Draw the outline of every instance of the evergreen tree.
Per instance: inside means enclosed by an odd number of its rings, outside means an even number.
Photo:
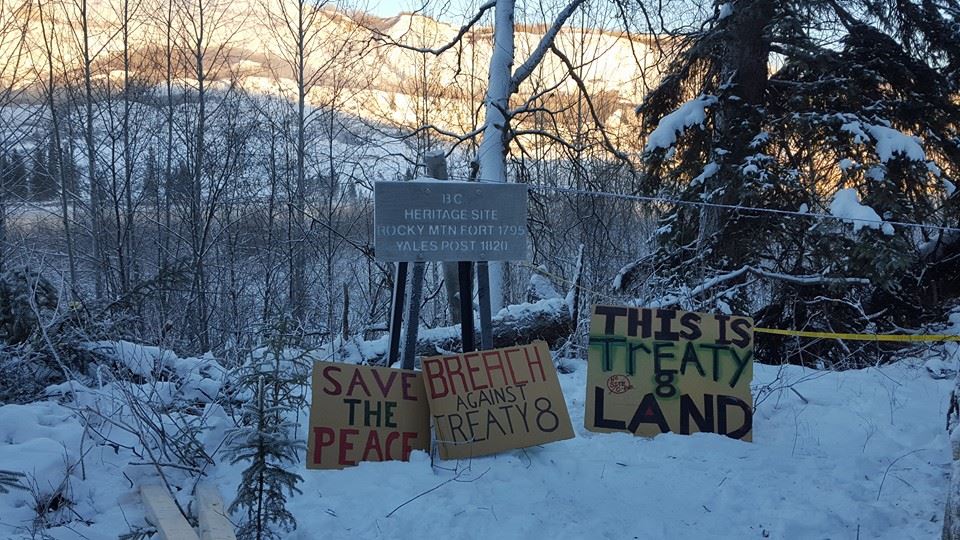
[[[5,159],[5,164],[0,165],[0,175],[2,175],[2,184],[0,184],[0,188],[4,189],[4,198],[9,201],[10,199],[17,200],[24,200],[29,198],[28,178],[23,156],[14,148]]]
[[[946,198],[960,171],[960,110],[956,107],[960,50],[956,0],[947,0],[944,10],[926,0],[791,1],[741,0],[719,3],[704,31],[690,35],[665,77],[638,109],[648,133],[645,179],[648,190],[693,204],[679,204],[662,219],[654,254],[624,269],[621,287],[638,287],[648,275],[682,307],[753,314],[763,326],[844,331],[884,331],[943,314],[944,294],[957,296],[958,267],[939,275],[927,271],[960,251],[960,238],[925,229],[885,225],[877,228],[753,211],[749,208],[827,213],[840,190],[853,189],[857,201],[874,209],[883,220],[957,226],[957,214]],[[665,133],[678,134],[664,117],[683,106],[686,112],[704,112],[701,127],[686,126],[674,143]],[[800,361],[794,341],[762,339],[757,343],[774,357]],[[839,361],[850,356],[833,342],[806,349],[819,361]],[[784,61],[776,72],[769,71],[772,52]],[[701,206],[700,201],[741,208]],[[936,256],[927,256],[931,244],[938,246]],[[932,289],[936,302],[922,302]]]
[[[287,496],[301,492],[296,486],[303,478],[287,469],[299,462],[299,454],[305,450],[305,445],[296,435],[297,425],[288,419],[296,416],[303,404],[303,393],[310,367],[299,361],[303,356],[291,355],[288,349],[287,322],[281,319],[269,341],[269,346],[254,352],[246,366],[239,372],[238,387],[251,396],[243,407],[241,424],[229,434],[227,455],[232,463],[249,462],[249,466],[243,472],[236,498],[230,506],[230,512],[243,510],[246,514],[238,531],[238,539],[265,539],[282,538],[280,532],[288,532],[296,528],[295,518],[285,507]]]
[[[36,201],[50,201],[57,197],[59,190],[59,185],[57,178],[59,171],[55,146],[51,142],[45,145],[37,145],[34,150],[31,161],[32,167],[30,179],[30,194],[32,199]]]

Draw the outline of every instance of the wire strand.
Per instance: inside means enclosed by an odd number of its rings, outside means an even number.
[[[852,218],[821,213],[795,211],[767,208],[706,202],[702,201],[691,201],[661,196],[650,196],[599,191],[586,190],[541,184],[527,183],[528,188],[539,191],[552,191],[562,193],[585,195],[589,196],[656,203],[663,203],[697,207],[717,208],[810,218],[839,220],[853,223],[874,224],[880,227],[884,224],[944,232],[960,233],[960,227],[955,227],[899,221]],[[479,183],[494,184],[499,182],[489,180],[477,179]],[[451,176],[451,179],[472,180],[466,177]]]

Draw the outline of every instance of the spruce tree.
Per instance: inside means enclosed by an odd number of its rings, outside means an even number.
[[[25,200],[29,198],[28,175],[24,156],[17,149],[13,149],[9,154],[6,167],[3,174],[4,178],[3,183],[7,195],[14,200]]]
[[[57,178],[59,173],[58,160],[55,147],[51,142],[44,145],[38,145],[34,150],[32,158],[32,169],[30,179],[30,195],[33,200],[43,202],[52,200],[57,197],[59,190]]]
[[[298,463],[301,452],[305,451],[305,445],[297,436],[297,424],[290,418],[295,418],[303,404],[303,392],[309,371],[300,360],[303,355],[292,355],[288,348],[287,324],[282,320],[274,329],[267,347],[254,352],[240,371],[237,380],[238,388],[250,397],[243,406],[240,425],[228,435],[227,456],[231,463],[249,462],[248,467],[243,472],[236,498],[230,506],[230,512],[243,512],[243,518],[238,531],[238,538],[257,540],[283,538],[282,533],[296,529],[296,519],[285,507],[287,497],[300,492],[296,484],[303,479],[291,469]]]
[[[943,10],[926,1],[891,0],[779,2],[768,0],[720,2],[702,31],[681,38],[681,51],[662,80],[637,110],[651,135],[662,119],[685,104],[703,110],[703,122],[686,128],[673,144],[661,144],[663,131],[648,140],[644,176],[647,190],[691,203],[675,205],[661,221],[653,255],[623,269],[621,287],[638,289],[649,278],[674,297],[674,305],[695,309],[732,311],[753,315],[764,326],[834,331],[881,332],[942,315],[944,293],[956,295],[957,266],[945,274],[928,272],[960,250],[960,238],[934,230],[895,226],[857,227],[843,222],[757,212],[750,208],[828,213],[839,190],[854,189],[857,201],[874,209],[883,220],[957,226],[957,213],[948,193],[960,171],[960,112],[956,105],[960,62],[956,2],[948,0]],[[796,341],[760,338],[758,344],[768,358],[800,360]],[[809,359],[831,362],[849,358],[849,352],[831,341],[805,348]],[[776,71],[769,70],[772,52],[783,62]]]

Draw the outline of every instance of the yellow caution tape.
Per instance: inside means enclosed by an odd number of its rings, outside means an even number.
[[[919,335],[897,334],[862,334],[840,333],[792,330],[754,327],[753,331],[761,333],[814,338],[839,339],[865,341],[906,342],[933,342],[960,341],[960,335]],[[587,292],[603,298],[616,300],[620,298],[589,289],[564,278],[529,264],[522,264],[533,271],[567,284],[574,285]]]
[[[960,341],[960,335],[916,335],[894,334],[861,334],[839,333],[807,331],[790,330],[754,327],[754,331],[758,333],[762,333],[815,338],[840,339],[866,341],[911,342],[928,342],[951,341]]]

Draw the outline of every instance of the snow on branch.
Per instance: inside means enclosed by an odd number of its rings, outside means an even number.
[[[736,270],[710,278],[692,289],[683,290],[680,294],[669,294],[645,304],[646,307],[657,308],[663,308],[678,305],[683,299],[702,294],[720,285],[737,279],[745,275],[750,274],[774,280],[800,285],[810,286],[815,285],[869,285],[870,281],[864,278],[854,277],[834,277],[817,274],[809,275],[793,275],[761,269],[750,265],[746,265]],[[629,265],[623,269],[616,279],[618,285],[623,273],[631,268]]]
[[[884,221],[874,209],[859,202],[856,190],[852,188],[838,190],[830,206],[830,214],[841,219],[848,223],[853,223],[855,233],[865,226],[874,229],[881,229],[884,234],[889,235],[894,234],[894,229],[892,225]]]
[[[663,117],[649,137],[644,149],[645,153],[653,151],[659,148],[669,149],[677,140],[678,135],[683,133],[688,128],[694,125],[702,125],[706,118],[706,109],[716,103],[718,99],[714,96],[702,95],[683,104],[676,110]]]
[[[550,48],[559,32],[568,19],[585,0],[572,0],[558,15],[551,26],[543,36],[535,49],[522,65],[515,70],[510,82],[511,93],[516,93],[524,80],[530,76],[536,67],[542,60],[546,53]]]

